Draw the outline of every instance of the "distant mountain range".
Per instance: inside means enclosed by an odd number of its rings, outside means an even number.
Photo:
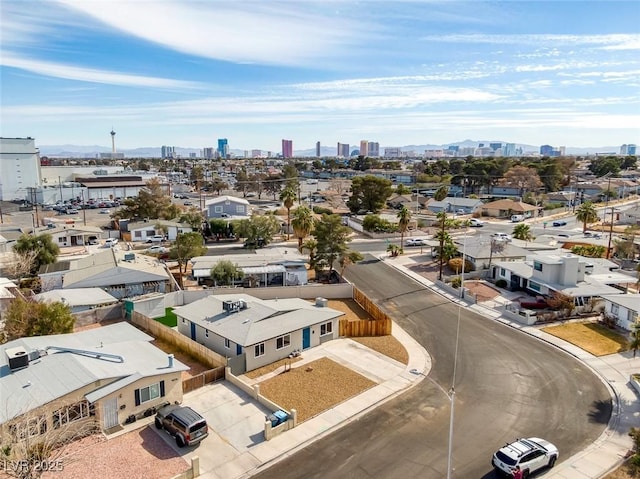
[[[43,145],[39,146],[41,156],[64,158],[96,158],[101,153],[110,153],[111,147],[95,145]],[[465,140],[460,142],[441,145],[429,144],[400,146],[401,151],[413,151],[417,154],[422,154],[426,150],[446,149],[450,146],[457,146],[461,148],[470,147],[477,147],[481,142],[485,145],[492,143],[507,143],[498,141],[485,141]],[[620,146],[606,146],[602,147],[566,147],[564,152],[568,155],[590,155],[606,153],[618,153]],[[127,158],[161,158],[161,147],[141,147],[139,148],[118,150]],[[194,154],[200,158],[201,148],[175,147],[175,153],[181,158],[189,158],[190,154]],[[302,150],[294,150],[294,155],[300,157],[315,157],[315,148]],[[321,156],[336,156],[336,146],[321,146]],[[516,144],[516,148],[521,148],[523,152],[539,152],[539,146],[522,144]],[[238,149],[230,149],[230,153],[242,159],[246,150]],[[359,148],[359,143],[353,143],[351,150]],[[381,156],[388,146],[380,146]],[[274,155],[280,153],[273,151]],[[264,154],[268,150],[262,150]]]

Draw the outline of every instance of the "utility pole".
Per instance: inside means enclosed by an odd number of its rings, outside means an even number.
[[[606,259],[610,259],[611,255],[611,251],[612,235],[613,231],[614,213],[615,207],[611,207],[611,220],[610,227],[608,244],[607,248]]]
[[[61,177],[59,176],[58,178],[59,182],[59,185],[60,199],[62,203],[64,200],[62,190]]]
[[[82,205],[83,217],[84,226],[86,226],[86,206],[84,198],[84,190],[81,190]]]

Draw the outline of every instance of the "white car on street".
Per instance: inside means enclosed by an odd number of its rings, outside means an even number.
[[[484,226],[484,222],[476,218],[471,218],[469,221],[469,226],[472,227],[482,227]]]
[[[105,248],[109,248],[114,246],[118,244],[118,239],[116,238],[109,238],[105,241],[104,246]]]
[[[499,233],[494,233],[492,236],[495,241],[499,241],[510,242],[512,241],[512,236],[506,233],[502,233],[498,232]]]
[[[158,245],[154,245],[144,250],[148,253],[156,254],[165,253],[169,250],[168,249],[162,246]]]
[[[526,439],[522,438],[506,445],[500,449],[493,455],[492,464],[496,472],[512,477],[513,472],[518,465],[523,473],[523,477],[528,477],[533,473],[539,470],[547,467],[552,468],[555,464],[558,458],[558,450],[556,446],[549,442],[543,439],[534,437]]]
[[[419,238],[410,238],[406,240],[405,245],[409,247],[410,246],[426,246],[427,244],[426,240]]]

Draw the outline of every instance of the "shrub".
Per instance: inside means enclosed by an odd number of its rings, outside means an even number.
[[[496,284],[497,287],[502,288],[506,288],[507,284],[507,281],[504,279],[498,279],[495,284]]]
[[[457,274],[462,273],[462,257],[457,257],[449,260],[447,265]],[[464,268],[464,272],[469,272],[475,269],[473,264],[469,260],[465,260]]]
[[[333,214],[333,211],[330,209],[325,207],[317,206],[313,206],[313,212],[317,214],[329,214],[329,215]]]
[[[377,233],[389,233],[397,231],[397,226],[384,219],[377,215],[367,215],[363,221],[363,228],[365,231]]]
[[[458,289],[462,284],[462,278],[459,276],[455,276],[451,281],[451,286],[454,288]]]

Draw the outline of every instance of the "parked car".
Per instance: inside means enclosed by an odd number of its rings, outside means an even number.
[[[183,205],[186,206],[193,206],[193,203],[190,201],[184,201]]]
[[[511,443],[506,445],[494,454],[492,460],[492,465],[498,473],[507,474],[510,478],[517,465],[523,471],[523,477],[527,477],[531,474],[546,467],[550,468],[554,466],[558,458],[558,448],[544,439],[536,438],[530,438],[528,439],[519,439]]]
[[[147,243],[158,243],[163,242],[165,238],[164,235],[161,235],[157,234],[147,238]]]
[[[102,209],[98,212],[101,214],[110,214],[110,210],[108,209]]]
[[[116,238],[109,238],[105,241],[104,246],[107,248],[112,247],[118,244],[118,239]]]
[[[555,227],[566,226],[567,224],[567,222],[563,220],[555,220],[557,221],[553,221],[552,225]]]
[[[405,245],[408,246],[426,246],[427,244],[426,240],[419,238],[410,238],[406,240]]]
[[[525,216],[523,215],[512,215],[511,218],[511,222],[521,222],[525,220]]]
[[[168,251],[165,247],[158,245],[154,245],[144,250],[148,253],[152,253],[156,254],[165,253]]]
[[[208,426],[206,420],[198,413],[189,407],[184,407],[176,405],[168,405],[159,409],[155,418],[155,426],[159,429],[163,429],[175,438],[176,443],[178,447],[191,446],[197,444],[208,436]]]
[[[484,222],[476,218],[471,218],[469,221],[469,226],[472,227],[482,227],[484,226]]]
[[[512,240],[512,236],[506,233],[502,233],[498,232],[499,233],[495,233],[491,236],[497,241],[502,241],[511,242]]]

